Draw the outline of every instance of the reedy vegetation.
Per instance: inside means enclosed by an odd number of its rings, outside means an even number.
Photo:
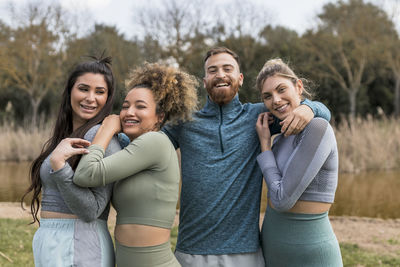
[[[366,119],[357,118],[353,120],[344,120],[334,128],[338,145],[339,155],[339,167],[341,172],[357,172],[373,170],[386,170],[399,168],[400,164],[400,131],[400,119],[391,118],[384,116],[377,118],[368,115]],[[31,161],[38,155],[44,143],[48,139],[52,126],[48,123],[41,122],[38,127],[23,127],[10,124],[3,124],[0,128],[0,160],[5,161]]]
[[[400,167],[400,119],[389,118],[382,115],[379,119],[375,119],[368,115],[365,119],[357,118],[353,120],[346,120],[334,128],[338,145],[339,155],[339,168],[341,172],[357,172],[373,170],[383,170],[396,169]]]
[[[28,124],[25,126],[16,126],[12,123],[6,123],[0,126],[0,140],[2,140],[0,144],[0,161],[31,161],[39,155],[42,148],[45,142],[49,139],[52,127],[49,123],[40,122],[37,126],[33,127]]]

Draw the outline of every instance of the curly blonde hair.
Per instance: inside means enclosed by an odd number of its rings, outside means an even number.
[[[166,123],[172,124],[193,119],[192,118],[192,113],[197,110],[198,99],[197,98],[197,88],[199,84],[198,80],[194,76],[174,67],[157,63],[144,63],[144,65],[136,68],[131,71],[125,83],[126,83],[127,92],[135,88],[147,88],[153,92],[154,98],[157,104],[156,113],[159,114],[164,113],[164,118],[161,127]]]

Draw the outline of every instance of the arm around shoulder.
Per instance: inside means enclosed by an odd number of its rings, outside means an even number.
[[[163,144],[170,142],[164,134],[155,132],[150,132],[140,136],[134,140],[126,147],[122,150],[103,159],[104,151],[101,146],[93,145],[89,147],[89,154],[83,156],[75,172],[74,181],[77,185],[92,187],[111,183],[126,178],[146,169],[156,166],[160,163],[160,158],[163,154],[161,152],[164,146]]]
[[[73,178],[73,182],[79,186],[88,187],[93,187],[105,185],[101,175],[103,173],[104,165],[102,162],[105,154],[104,150],[101,146],[97,145],[91,145],[88,149],[90,153],[83,155],[75,171],[75,174]]]
[[[331,117],[331,114],[329,110],[323,103],[316,101],[312,101],[308,99],[306,99],[302,101],[301,104],[306,105],[311,108],[314,114],[314,117],[319,117],[323,118],[328,121],[330,121]]]

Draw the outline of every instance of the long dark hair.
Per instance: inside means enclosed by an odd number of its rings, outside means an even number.
[[[111,57],[101,57],[99,59],[95,57],[91,57],[93,60],[83,62],[76,65],[73,69],[69,76],[64,89],[58,114],[51,138],[45,143],[40,154],[32,163],[30,169],[30,186],[22,197],[21,202],[22,207],[26,196],[33,191],[30,208],[33,219],[32,223],[39,222],[37,214],[39,209],[40,202],[39,198],[42,186],[40,178],[40,168],[43,162],[63,139],[69,137],[83,138],[86,133],[90,128],[99,123],[112,111],[115,89],[115,83],[113,74],[111,68]],[[73,132],[73,117],[71,102],[71,92],[77,78],[87,73],[102,74],[108,88],[108,95],[107,100],[104,106],[97,115],[88,121]],[[72,168],[75,169],[80,159],[80,155],[71,157],[68,161]]]

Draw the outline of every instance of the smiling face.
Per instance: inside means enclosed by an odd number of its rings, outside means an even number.
[[[101,111],[105,104],[107,100],[108,96],[108,88],[106,83],[102,74],[86,73],[77,78],[77,79],[71,90],[71,96],[70,100],[72,109],[73,127],[74,130],[78,128],[88,121],[94,117]]]
[[[281,120],[283,120],[296,108],[300,105],[302,90],[303,92],[303,82],[298,78],[294,84],[290,78],[277,75],[267,78],[264,82],[261,93],[262,98],[265,106],[269,109],[272,114]]]
[[[130,90],[124,100],[120,114],[120,118],[122,126],[123,132],[132,140],[136,138],[144,133],[151,131],[155,131],[160,130],[158,126],[162,118],[156,114],[156,103],[152,91],[146,88],[139,87]]]
[[[230,102],[234,98],[243,82],[243,75],[244,74],[240,73],[238,64],[234,58],[230,54],[226,53],[221,53],[210,56],[205,63],[205,76],[203,79],[204,86],[207,90],[208,94],[212,101],[220,105],[224,105]]]

